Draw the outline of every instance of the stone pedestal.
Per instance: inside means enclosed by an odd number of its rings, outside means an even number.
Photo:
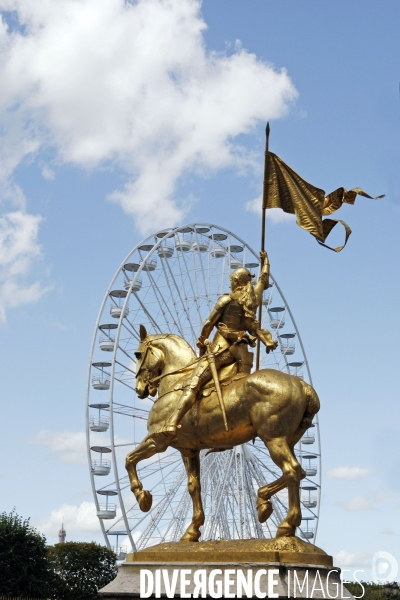
[[[322,550],[297,538],[279,538],[270,540],[259,539],[192,543],[165,543],[128,555],[126,562],[120,565],[117,578],[99,592],[104,600],[114,600],[126,598],[159,597],[255,598],[319,598],[353,599],[352,595],[341,585],[339,569],[333,567],[332,558]]]

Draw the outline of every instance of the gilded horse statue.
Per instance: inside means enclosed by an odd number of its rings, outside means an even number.
[[[274,511],[270,498],[284,488],[288,488],[288,513],[279,525],[276,536],[293,536],[301,521],[300,494],[300,482],[306,475],[294,453],[294,446],[309,427],[320,406],[317,394],[311,386],[298,377],[271,369],[263,369],[250,374],[238,373],[221,386],[228,430],[226,429],[216,389],[211,387],[205,396],[200,390],[199,397],[183,417],[173,435],[159,435],[165,423],[179,402],[185,383],[193,374],[199,359],[190,345],[180,336],[172,334],[148,334],[145,328],[140,326],[140,342],[137,350],[136,393],[143,399],[158,392],[158,397],[150,410],[147,426],[149,435],[126,457],[126,468],[129,475],[131,489],[137,500],[142,511],[148,512],[152,504],[151,492],[144,490],[135,468],[139,462],[165,450],[170,446],[180,450],[187,473],[189,493],[192,499],[193,511],[192,520],[180,541],[197,542],[201,535],[200,527],[205,523],[201,495],[199,454],[201,450],[223,451],[259,437],[268,449],[272,460],[282,471],[282,477],[258,490],[257,507],[259,522],[264,523]],[[221,370],[221,383],[225,380]]]

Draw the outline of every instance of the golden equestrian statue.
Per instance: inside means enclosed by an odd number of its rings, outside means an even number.
[[[282,477],[258,490],[257,507],[259,521],[263,523],[271,516],[273,508],[270,498],[284,488],[288,488],[288,511],[277,530],[276,537],[292,537],[301,522],[300,483],[305,474],[294,453],[294,447],[309,427],[320,406],[316,391],[299,377],[271,369],[259,369],[260,342],[265,344],[268,353],[278,346],[267,329],[261,329],[262,295],[269,282],[269,262],[265,250],[265,218],[267,209],[278,208],[295,215],[298,225],[313,235],[320,244],[327,247],[326,238],[338,222],[344,226],[346,234],[344,245],[330,249],[340,253],[352,232],[345,222],[321,217],[329,216],[345,203],[354,204],[357,195],[372,198],[360,188],[349,190],[339,188],[326,196],[324,191],[310,184],[268,149],[269,127],[267,123],[262,207],[261,272],[258,282],[253,286],[250,272],[244,268],[236,269],[230,277],[231,293],[222,295],[202,327],[197,341],[200,357],[182,337],[172,334],[148,334],[144,326],[140,325],[140,341],[136,354],[136,391],[140,399],[159,394],[148,416],[148,436],[127,456],[126,465],[132,490],[142,511],[150,511],[153,496],[144,489],[137,475],[136,464],[172,446],[181,452],[188,477],[188,487],[193,503],[193,518],[181,540],[197,542],[201,535],[200,528],[204,522],[204,513],[201,499],[199,454],[201,450],[224,451],[259,437],[268,449],[271,458],[282,471]],[[257,342],[256,371],[251,373],[253,355],[247,350]],[[215,327],[216,333],[212,342],[209,338]],[[257,321],[255,310],[259,310]]]
[[[148,334],[144,326],[140,325],[140,342],[136,354],[136,391],[140,399],[159,394],[148,416],[148,435],[125,459],[132,490],[142,511],[150,511],[153,496],[144,489],[135,468],[138,463],[172,446],[181,452],[188,478],[188,488],[193,504],[192,520],[180,541],[199,541],[204,518],[201,495],[199,454],[201,450],[224,451],[259,437],[267,447],[271,458],[282,471],[282,477],[258,490],[257,503],[258,519],[263,524],[274,511],[270,498],[284,488],[288,488],[288,511],[277,530],[276,537],[293,537],[302,519],[300,504],[300,482],[306,475],[294,453],[294,447],[309,427],[320,406],[316,391],[301,378],[272,369],[259,369],[260,342],[264,343],[267,353],[278,347],[269,331],[261,328],[263,291],[269,286],[269,263],[265,248],[265,218],[267,209],[280,208],[286,212],[296,214],[297,224],[311,233],[324,246],[326,238],[338,221],[330,219],[322,220],[322,216],[331,214],[344,203],[354,204],[357,195],[371,197],[359,188],[347,191],[342,187],[325,197],[324,191],[309,184],[267,148],[270,128],[267,123],[262,207],[261,272],[258,282],[253,286],[251,273],[245,268],[236,269],[230,276],[231,293],[222,295],[202,327],[197,341],[200,357],[182,337],[171,334]],[[253,347],[257,341],[256,371],[251,373],[253,356],[248,347]],[[332,250],[339,252],[345,245],[352,230],[341,220],[346,231],[345,244]],[[215,327],[216,333],[212,343],[209,338]]]
[[[257,508],[259,521],[264,523],[272,513],[271,497],[287,486],[289,505],[288,513],[278,527],[276,537],[293,536],[301,521],[300,496],[300,482],[306,476],[294,453],[294,446],[309,427],[320,406],[317,394],[311,386],[298,377],[268,368],[251,373],[252,355],[247,349],[258,339],[265,344],[267,353],[278,346],[267,329],[261,329],[255,315],[255,311],[269,282],[269,260],[264,250],[260,254],[262,263],[261,276],[253,287],[250,271],[243,268],[237,269],[230,277],[231,293],[221,296],[202,328],[197,343],[200,350],[200,358],[184,339],[174,334],[148,334],[144,326],[140,325],[140,342],[136,354],[136,391],[140,399],[159,394],[148,416],[148,435],[125,459],[132,490],[142,511],[147,512],[152,506],[151,492],[143,490],[136,468],[138,463],[172,446],[181,452],[188,478],[188,487],[193,503],[192,520],[180,541],[199,541],[204,520],[200,482],[200,450],[223,451],[247,442],[258,436],[266,445],[272,459],[283,472],[280,478],[258,490]],[[214,327],[217,331],[212,343],[208,339]]]

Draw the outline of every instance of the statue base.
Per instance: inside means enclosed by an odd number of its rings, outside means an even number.
[[[128,555],[126,561],[119,566],[118,577],[98,592],[104,600],[114,600],[126,598],[157,598],[164,597],[189,598],[194,597],[233,598],[237,597],[250,598],[334,598],[338,600],[354,598],[340,582],[340,569],[333,567],[332,557],[319,548],[296,537],[271,539],[227,540],[194,543],[186,542],[172,542],[160,544]]]

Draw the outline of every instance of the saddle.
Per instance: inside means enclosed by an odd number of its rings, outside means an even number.
[[[218,374],[220,386],[222,389],[235,381],[239,380],[251,373],[253,362],[254,354],[248,350],[248,345],[243,343],[238,344],[233,344],[229,349],[235,359],[234,363],[221,368]],[[198,400],[203,397],[207,397],[216,391],[214,380],[209,380],[199,391],[197,397]],[[185,388],[189,383],[190,379],[186,381],[178,384],[173,388],[176,390]]]

